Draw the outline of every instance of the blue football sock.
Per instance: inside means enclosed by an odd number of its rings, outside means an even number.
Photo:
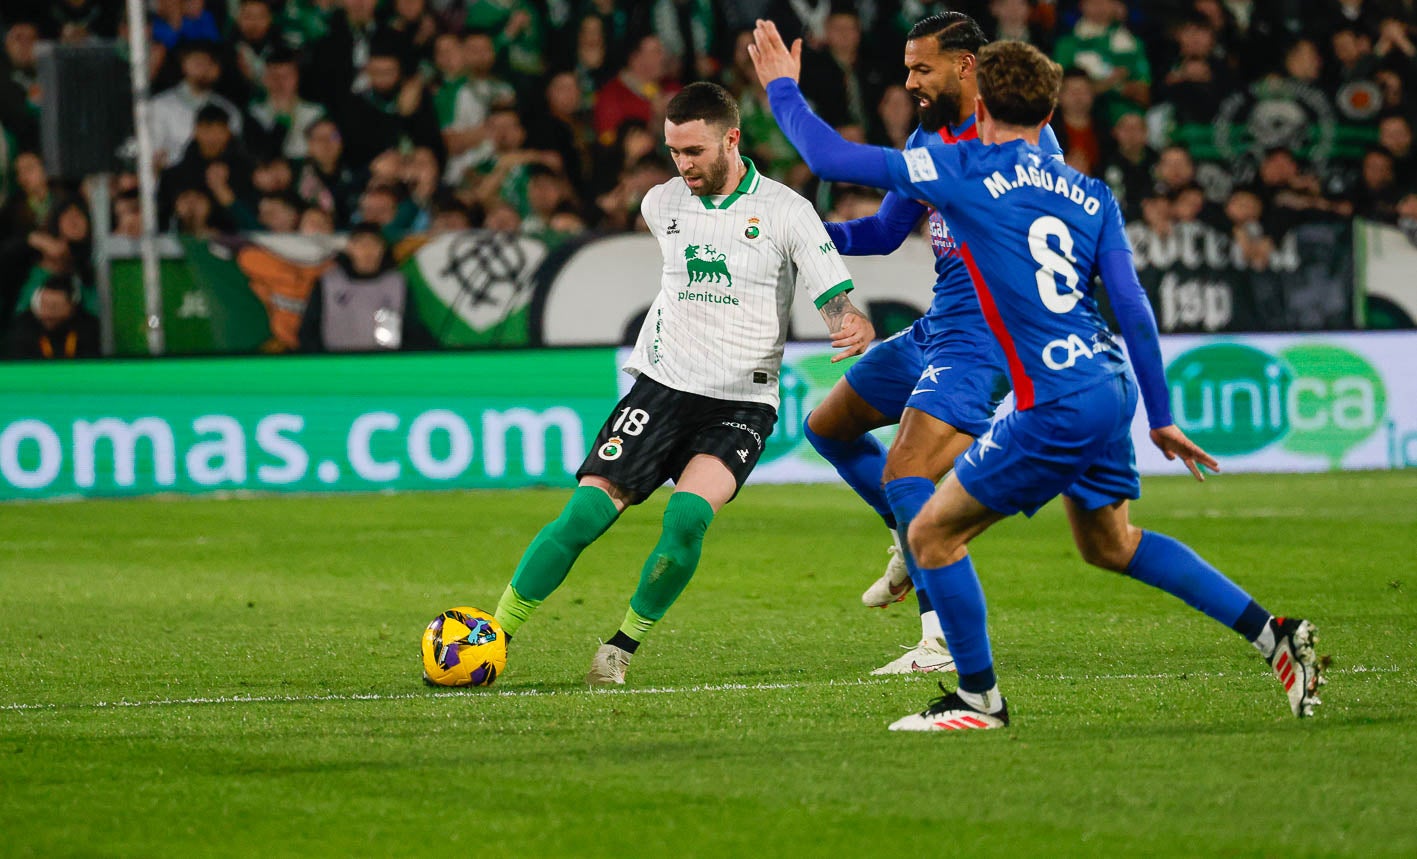
[[[967,692],[984,693],[995,687],[996,681],[986,623],[986,607],[984,594],[970,557],[966,556],[958,561],[939,568],[920,568],[919,572],[933,602],[959,675],[959,688]]]
[[[1187,604],[1254,641],[1261,634],[1270,615],[1246,593],[1184,544],[1166,535],[1145,530],[1136,551],[1126,571],[1127,575],[1182,599]]]
[[[904,477],[888,481],[884,486],[884,492],[896,521],[902,549],[902,555],[916,590],[920,613],[925,614],[932,610],[931,602],[926,585],[922,582],[916,563],[908,548],[908,526],[932,495],[936,484],[924,477]]]
[[[888,527],[895,531],[897,523],[882,487],[882,477],[886,460],[886,450],[879,440],[868,432],[851,441],[840,441],[815,434],[804,419],[803,426],[805,437],[817,452],[830,463],[850,487],[882,517]]]

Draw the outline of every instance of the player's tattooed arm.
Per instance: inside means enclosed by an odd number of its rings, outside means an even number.
[[[833,362],[864,353],[875,336],[874,327],[865,313],[852,304],[847,294],[843,292],[831,298],[821,306],[820,311],[831,334],[833,347],[843,350],[832,358]]]

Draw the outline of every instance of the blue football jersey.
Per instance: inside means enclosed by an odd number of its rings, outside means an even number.
[[[935,255],[936,281],[931,305],[926,315],[927,332],[948,336],[951,350],[982,349],[994,354],[997,347],[980,313],[969,271],[959,251],[959,246],[939,208],[922,199],[928,206],[928,225],[932,249]],[[977,139],[976,117],[972,116],[962,125],[955,128],[947,126],[933,132],[918,126],[907,140],[906,148],[933,147],[950,147],[963,142]],[[1045,127],[1040,139],[1040,147],[1044,153],[1061,157],[1062,150],[1051,128]]]
[[[1108,250],[1130,250],[1120,210],[1106,183],[1082,174],[1024,140],[987,147],[975,139],[948,146],[911,147],[903,151],[885,150],[893,191],[931,205],[946,219],[959,261],[988,326],[1002,348],[1019,410],[1087,388],[1125,369],[1125,359],[1098,310],[1092,287],[1101,255]]]

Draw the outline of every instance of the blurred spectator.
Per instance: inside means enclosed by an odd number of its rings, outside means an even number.
[[[246,129],[246,141],[251,151],[261,156],[279,154],[296,161],[304,159],[308,153],[306,138],[310,127],[326,114],[323,106],[299,98],[300,71],[295,55],[287,49],[281,48],[269,53],[265,60],[262,79],[265,87],[265,98],[251,104]]]
[[[445,179],[452,184],[460,184],[467,170],[490,156],[491,148],[486,138],[485,120],[493,107],[508,107],[516,105],[516,92],[510,84],[495,75],[496,54],[492,38],[483,33],[471,33],[458,44],[456,54],[442,36],[438,42],[439,70],[445,81],[435,98],[448,155]]]
[[[364,352],[420,348],[432,341],[418,322],[403,274],[395,268],[384,236],[373,225],[358,225],[351,230],[345,250],[319,280],[309,295],[299,331],[300,348],[308,352]]]
[[[1231,194],[1225,208],[1225,213],[1232,226],[1231,235],[1241,259],[1246,268],[1262,271],[1267,269],[1275,248],[1274,242],[1265,233],[1263,222],[1264,207],[1261,198],[1252,191],[1242,189]]]
[[[1066,68],[1077,67],[1087,73],[1098,96],[1100,105],[1110,120],[1120,113],[1126,106],[1145,107],[1150,103],[1151,70],[1150,65],[1142,44],[1117,18],[1115,0],[1080,0],[1079,7],[1082,16],[1072,31],[1059,38],[1055,51],[1055,59]]]
[[[802,82],[804,95],[814,104],[820,117],[849,139],[864,143],[871,119],[869,105],[875,104],[877,88],[862,62],[860,21],[855,11],[845,8],[836,8],[824,20],[819,50],[804,52],[803,58],[804,72]]]
[[[1278,65],[1283,26],[1277,13],[1279,4],[1254,0],[1194,0],[1192,7],[1195,13],[1206,20],[1226,58],[1233,63],[1242,81],[1255,80]]]
[[[314,206],[306,207],[301,213],[298,228],[300,235],[332,235],[335,230],[335,223],[329,212]]]
[[[240,0],[235,19],[235,32],[232,46],[235,56],[235,65],[242,78],[242,91],[247,94],[247,100],[263,91],[266,66],[273,54],[286,51],[273,27],[272,0]]]
[[[441,180],[442,168],[435,153],[427,147],[417,147],[405,157],[400,178],[408,193],[405,209],[407,209],[407,224],[405,229],[410,232],[422,232],[428,229],[433,213],[436,198],[443,189]]]
[[[677,82],[667,81],[663,78],[666,56],[659,37],[647,34],[637,41],[624,66],[615,77],[602,86],[596,97],[594,112],[594,127],[601,145],[609,145],[615,141],[618,130],[624,122],[632,120],[657,128],[663,123],[663,110],[668,101],[679,88]]]
[[[712,79],[717,75],[718,65],[713,49],[720,27],[713,0],[653,0],[649,5],[649,15],[654,34],[659,37],[668,57],[667,75],[678,80],[695,80]]]
[[[1217,45],[1215,32],[1205,18],[1197,16],[1185,20],[1175,29],[1176,57],[1158,88],[1158,99],[1174,105],[1175,119],[1178,123],[1207,123],[1214,119],[1222,99],[1231,85],[1229,70],[1222,59],[1222,54]]]
[[[213,91],[221,73],[216,46],[205,42],[190,42],[183,47],[180,60],[182,82],[152,99],[150,110],[155,158],[160,167],[175,164],[191,141],[197,113],[204,107],[213,106],[226,113],[232,132],[240,133],[242,124],[240,110],[229,100]]]
[[[877,106],[877,120],[878,135],[872,142],[898,149],[903,148],[919,122],[916,110],[916,103],[903,86],[896,84],[888,87],[884,90]]]
[[[185,236],[200,239],[212,238],[229,226],[223,223],[219,229],[217,222],[218,216],[217,208],[210,191],[205,187],[190,187],[179,192],[173,206],[173,214],[171,222],[171,230],[180,236]]]
[[[315,45],[328,34],[331,18],[336,8],[341,4],[341,0],[284,0],[279,9],[277,27],[286,41],[292,48],[301,49]]]
[[[605,34],[605,26],[599,17],[588,16],[580,22],[576,37],[574,71],[582,97],[582,108],[589,109],[593,106],[596,92],[612,77],[619,66],[610,60]]]
[[[883,199],[879,191],[861,186],[844,185],[834,189],[832,210],[823,218],[827,221],[842,222],[873,216],[877,213]]]
[[[576,238],[586,233],[588,228],[586,221],[579,208],[569,203],[564,203],[552,215],[549,222],[549,232],[553,239],[552,243],[555,244],[557,239],[562,242]]]
[[[43,160],[38,152],[23,151],[15,156],[13,164],[14,186],[7,199],[0,221],[0,234],[26,234],[45,222],[54,199]]]
[[[1182,146],[1173,144],[1164,148],[1159,154],[1154,172],[1155,184],[1158,194],[1169,195],[1195,182],[1196,176],[1195,164],[1188,150]]]
[[[0,63],[0,126],[14,134],[24,148],[38,146],[38,126],[40,91],[37,72],[36,47],[39,37],[39,30],[35,24],[21,20],[12,23],[4,35],[4,53]]]
[[[601,228],[613,231],[633,230],[646,231],[639,209],[646,192],[655,186],[668,180],[677,174],[657,154],[647,154],[623,171],[618,182],[614,188],[597,198],[596,205],[602,216]]]
[[[451,191],[443,190],[435,197],[428,232],[432,235],[469,230],[473,226],[471,214],[468,207],[464,204]]]
[[[346,157],[353,163],[365,163],[381,152],[402,146],[427,146],[441,156],[445,150],[436,112],[421,76],[407,74],[398,43],[391,37],[382,37],[369,44],[369,55],[362,77],[368,85],[347,91],[338,103],[335,115],[346,141]]]
[[[295,183],[297,193],[307,205],[319,208],[331,214],[339,226],[347,225],[361,186],[354,170],[348,166],[344,157],[343,138],[332,119],[319,119],[309,127],[305,135],[308,157],[301,167]]]
[[[90,219],[81,198],[58,201],[51,209],[42,228],[34,230],[27,235],[14,237],[0,255],[7,284],[4,290],[18,289],[5,297],[6,313],[22,311],[28,305],[35,290],[54,277],[64,278],[81,297],[81,302],[92,312],[98,312],[96,280],[92,262],[92,240]]]
[[[512,206],[523,219],[529,212],[527,193],[531,165],[539,164],[556,171],[561,169],[560,158],[553,152],[525,148],[526,134],[517,111],[509,108],[500,108],[492,112],[487,121],[489,139],[492,145],[492,152],[489,158],[475,167],[473,172],[478,176],[473,197],[489,209],[492,203],[500,200]]]
[[[294,172],[290,162],[282,156],[276,155],[258,161],[252,173],[252,184],[255,190],[261,194],[281,194],[294,189]]]
[[[1313,16],[1316,32],[1332,33],[1346,27],[1352,27],[1368,32],[1376,32],[1380,20],[1379,15],[1378,4],[1364,0],[1322,0],[1316,5],[1320,7]]]
[[[205,9],[202,0],[154,0],[151,24],[153,40],[171,52],[184,42],[200,42],[215,43],[220,41],[221,35],[214,17]]]
[[[1147,145],[1147,130],[1144,118],[1138,111],[1128,111],[1116,120],[1112,129],[1113,144],[1098,173],[1108,184],[1116,197],[1125,217],[1130,221],[1141,217],[1140,202],[1151,191],[1154,183],[1153,175],[1158,159],[1157,153]]]
[[[1417,152],[1414,152],[1414,139],[1411,120],[1399,113],[1390,113],[1381,117],[1378,124],[1378,144],[1393,157],[1396,182],[1401,187],[1417,191]]]
[[[369,226],[376,228],[386,235],[398,232],[398,224],[401,195],[396,185],[371,182],[360,197],[354,227]]]
[[[257,209],[257,218],[259,229],[276,233],[294,233],[298,231],[302,210],[299,198],[290,193],[266,193],[260,197]]]
[[[1345,201],[1329,201],[1324,195],[1318,179],[1312,174],[1304,171],[1294,153],[1285,148],[1275,148],[1266,153],[1260,163],[1257,192],[1263,202],[1265,214],[1265,232],[1270,235],[1281,237],[1293,227],[1316,214],[1330,213],[1345,217],[1352,216],[1352,204]]]
[[[111,38],[115,36],[119,17],[122,13],[122,4],[106,0],[53,0],[48,5],[48,19],[43,33],[46,37],[69,43],[80,42],[93,37]]]
[[[136,190],[129,190],[118,193],[114,198],[113,208],[112,235],[135,240],[142,237],[142,221],[140,197]]]
[[[326,34],[314,43],[309,59],[314,74],[307,76],[309,95],[313,100],[328,106],[334,105],[356,87],[363,89],[368,85],[362,76],[371,56],[371,50],[377,38],[382,37],[385,44],[406,45],[401,36],[379,22],[375,13],[377,0],[342,0],[343,7],[329,16]]]
[[[1410,73],[1413,69],[1413,63],[1417,58],[1417,9],[1409,3],[1404,17],[1401,10],[1393,10],[1398,14],[1385,18],[1379,25],[1377,40],[1373,47],[1373,55],[1388,62],[1399,74]]]
[[[544,71],[544,29],[541,17],[535,6],[527,0],[466,0],[466,14],[463,27],[468,31],[492,34],[497,53],[507,69],[523,86]]]
[[[252,180],[254,165],[233,133],[229,116],[224,109],[216,104],[207,104],[197,112],[191,141],[177,163],[162,172],[159,193],[159,210],[168,211],[181,191],[200,187],[208,191],[220,212],[217,220],[239,228],[255,226],[253,209],[254,191]]]
[[[522,223],[521,218],[516,209],[506,203],[498,201],[487,208],[482,227],[495,232],[514,233],[520,231]]]
[[[1373,147],[1366,152],[1361,163],[1361,179],[1354,193],[1354,213],[1358,216],[1389,223],[1397,223],[1397,205],[1404,191],[1397,184],[1394,158],[1385,148]]]
[[[586,112],[581,109],[580,93],[573,72],[564,71],[551,76],[544,92],[546,111],[539,115],[529,131],[528,144],[533,149],[555,152],[560,156],[566,177],[577,194],[584,197],[588,192],[590,173],[594,163],[593,134]]]
[[[1051,124],[1063,150],[1066,162],[1081,172],[1091,175],[1100,168],[1103,157],[1104,134],[1102,125],[1098,120],[1094,110],[1094,93],[1088,74],[1079,69],[1069,69],[1064,73],[1060,88],[1058,102]]]
[[[1306,38],[1302,38],[1293,42],[1286,51],[1284,57],[1284,72],[1291,81],[1301,84],[1318,87],[1322,85],[1323,59],[1314,41]]]
[[[80,357],[97,357],[100,353],[100,324],[98,318],[80,305],[78,293],[69,279],[56,276],[48,279],[34,292],[28,308],[16,315],[9,333],[8,344],[9,357],[21,359],[68,359]]]
[[[431,62],[433,58],[434,40],[439,32],[438,21],[429,10],[427,0],[392,0],[393,13],[389,20],[389,28],[403,38],[411,53],[411,59],[421,63]]]
[[[1032,0],[991,0],[988,9],[993,22],[990,31],[994,40],[1008,40],[1028,42],[1046,53],[1051,53],[1053,49],[1053,39],[1050,31],[1032,20],[1034,10]]]
[[[527,171],[527,212],[523,220],[522,230],[532,233],[543,233],[549,231],[551,218],[563,205],[574,204],[572,192],[564,177],[556,171],[542,164],[531,164]]]

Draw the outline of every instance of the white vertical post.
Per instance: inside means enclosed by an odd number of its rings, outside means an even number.
[[[163,327],[163,299],[156,239],[157,229],[156,197],[157,187],[150,119],[147,28],[146,23],[146,6],[143,0],[127,0],[127,7],[135,133],[142,226],[140,249],[142,263],[147,344],[151,355],[161,355],[165,349]]]

